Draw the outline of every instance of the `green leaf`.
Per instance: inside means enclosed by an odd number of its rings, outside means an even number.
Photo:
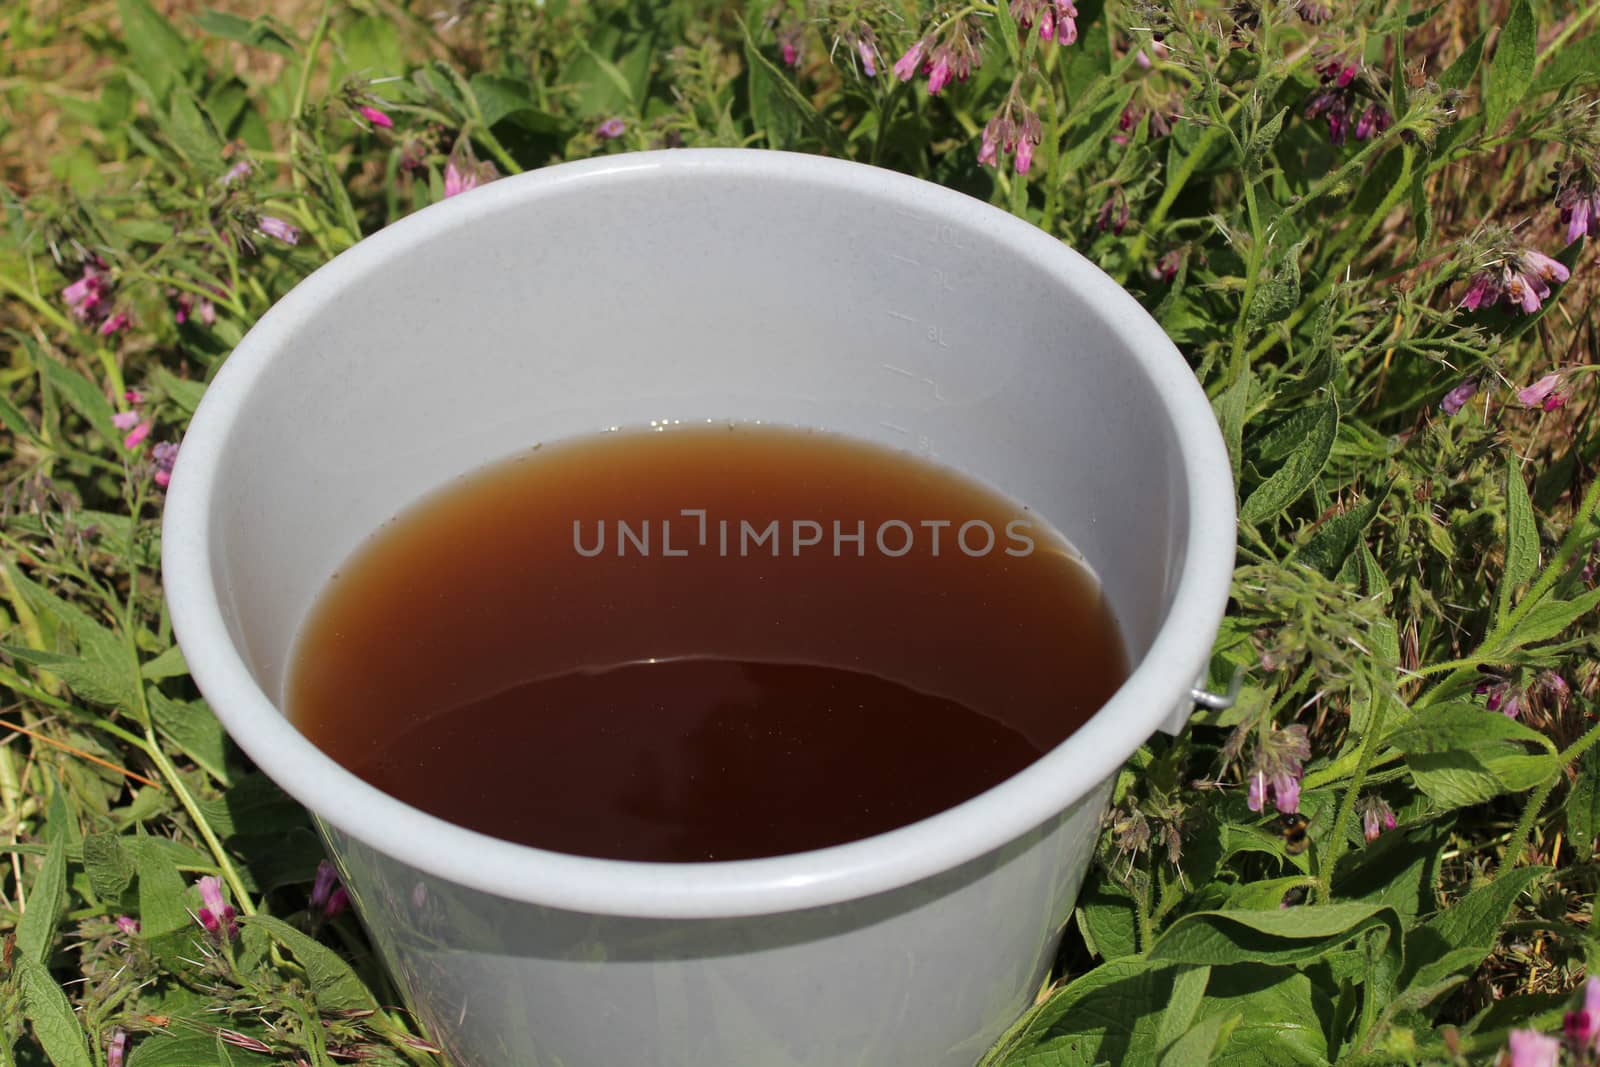
[[[982,1067],[1093,1067],[1100,1064],[1128,1064],[1153,1062],[1157,1056],[1156,1037],[1159,1015],[1169,999],[1177,968],[1143,959],[1108,962],[1073,980],[1050,998],[1016,1034],[982,1062]]]
[[[554,132],[560,128],[560,121],[539,108],[526,81],[485,73],[472,75],[469,84],[485,124],[491,127],[502,121],[509,120],[532,132]]]
[[[219,10],[208,10],[194,16],[195,23],[206,33],[291,58],[295,56],[297,44],[295,35],[269,14],[251,20]]]
[[[1287,250],[1274,269],[1273,274],[1257,287],[1246,315],[1246,328],[1254,332],[1264,326],[1284,320],[1298,307],[1301,297],[1301,280],[1299,266],[1299,255],[1306,242],[1302,240]]]
[[[1507,539],[1506,562],[1500,581],[1497,596],[1496,621],[1503,619],[1510,612],[1514,594],[1532,580],[1539,563],[1539,538],[1531,500],[1515,459],[1508,461],[1507,476]]]
[[[163,130],[175,149],[183,156],[199,177],[209,180],[220,176],[225,168],[222,154],[223,142],[192,92],[183,87],[172,92],[169,112]]]
[[[1247,370],[1213,404],[1230,459],[1235,486],[1239,486],[1242,458],[1242,436],[1247,413],[1251,386],[1255,379],[1253,372]]]
[[[1387,496],[1392,482],[1384,484],[1374,497],[1323,522],[1309,540],[1294,551],[1293,558],[1329,577],[1337,573],[1361,541],[1361,535],[1377,515]]]
[[[44,863],[26,896],[26,910],[16,928],[16,948],[27,958],[42,964],[48,959],[59,922],[67,903],[66,880],[66,837],[58,833],[51,839]]]
[[[1600,82],[1600,34],[1591,33],[1581,39],[1570,41],[1553,53],[1547,52],[1544,65],[1533,79],[1530,92],[1537,95],[1563,88],[1570,83],[1576,86]]]
[[[1316,880],[1305,874],[1250,882],[1234,887],[1228,892],[1228,910],[1264,910],[1278,907],[1287,893],[1293,889],[1314,885]]]
[[[1259,127],[1251,136],[1245,147],[1243,166],[1245,173],[1253,177],[1259,174],[1261,161],[1280,135],[1290,109],[1284,108],[1276,112],[1273,117]]]
[[[1138,951],[1135,900],[1096,876],[1079,897],[1077,915],[1079,927],[1092,951],[1107,961],[1134,955]]]
[[[1496,132],[1508,114],[1520,101],[1532,83],[1535,66],[1537,26],[1529,0],[1515,0],[1498,37],[1493,58],[1485,76],[1484,96],[1485,132]]]
[[[165,99],[173,86],[190,69],[191,55],[183,36],[145,0],[117,0],[117,7],[126,40],[135,69],[149,84],[159,98]]]
[[[207,387],[204,382],[178,378],[163,367],[158,366],[154,376],[157,383],[164,394],[187,416],[192,416],[198,405]]]
[[[1301,496],[1320,472],[1331,453],[1338,426],[1338,408],[1331,398],[1318,409],[1318,416],[1308,434],[1281,467],[1253,490],[1241,509],[1240,516],[1242,521],[1256,524],[1276,516]]]
[[[6,397],[0,395],[0,421],[12,434],[34,441],[39,441],[38,434],[20,410],[13,405]]]
[[[1339,903],[1310,908],[1211,911],[1186,914],[1174,921],[1153,944],[1148,959],[1181,963],[1222,965],[1235,963],[1290,964],[1318,960],[1355,937],[1376,931],[1392,952],[1398,953],[1402,928],[1398,914],[1391,907],[1349,903]]]
[[[1588,862],[1594,854],[1594,841],[1600,830],[1600,747],[1592,747],[1585,751],[1576,766],[1576,777],[1572,784],[1568,800],[1564,806],[1569,841],[1581,862]]]
[[[848,153],[843,136],[834,124],[816,111],[809,101],[790,81],[787,75],[759,51],[746,25],[743,29],[752,117],[767,135],[769,144],[775,148],[790,148],[798,141],[800,129],[804,129],[832,155],[843,156]]]
[[[226,1045],[209,1032],[194,1033],[158,1033],[139,1041],[128,1056],[127,1067],[229,1067],[264,1067],[285,1062],[280,1059]],[[213,1025],[210,1020],[197,1020]]]
[[[187,890],[183,877],[170,856],[152,838],[135,838],[126,844],[135,853],[138,882],[138,894],[142,937],[149,940],[182,931],[187,932],[194,921],[189,914],[186,896]]]
[[[1078,132],[1074,134],[1064,155],[1062,165],[1064,175],[1073,174],[1102,153],[1108,138],[1120,119],[1138,86],[1129,83],[1112,93],[1094,109]]]
[[[1157,1044],[1164,1048],[1173,1044],[1189,1031],[1204,998],[1211,971],[1210,966],[1203,966],[1181,969],[1174,978],[1172,991],[1162,1015],[1156,1037]]]
[[[1552,743],[1542,735],[1505,716],[1470,703],[1450,703],[1428,710],[1389,738],[1389,743],[1404,753],[1408,767],[1418,788],[1442,808],[1462,807],[1484,801],[1507,792],[1521,792],[1545,781],[1557,766]],[[1545,750],[1541,755],[1527,755],[1528,744]]]
[[[130,693],[125,677],[114,669],[75,656],[44,652],[26,647],[0,643],[0,650],[15,658],[45,670],[66,682],[76,695],[91,702],[128,709],[132,708]]]
[[[152,686],[146,692],[152,720],[159,733],[175,744],[191,760],[224,785],[231,780],[226,768],[226,736],[218,720],[203,702],[175,702]]]
[[[308,817],[304,809],[262,773],[252,773],[243,776],[217,800],[203,800],[198,802],[199,811],[217,834],[229,838],[237,833],[266,834],[282,834],[308,825]]]
[[[1443,89],[1465,90],[1478,70],[1483,54],[1487,31],[1483,31],[1474,39],[1439,77],[1439,84]]]
[[[114,904],[131,884],[136,871],[131,859],[122,847],[119,835],[109,832],[94,832],[85,836],[83,844],[83,858],[85,869],[94,893],[108,903]]]
[[[1408,826],[1384,833],[1365,847],[1342,856],[1333,876],[1333,896],[1337,899],[1393,907],[1409,929],[1422,916],[1435,909],[1434,887],[1439,864],[1439,856],[1447,841],[1448,827],[1434,820],[1415,827]]]
[[[1600,587],[1569,601],[1547,600],[1540,603],[1530,611],[1500,645],[1500,649],[1508,651],[1513,648],[1522,647],[1558,636],[1581,618],[1600,605]]]
[[[30,956],[22,955],[13,962],[21,994],[23,1013],[31,1025],[39,1044],[54,1067],[94,1067],[84,1039],[83,1030],[61,986],[56,983],[46,968]]]
[[[1292,968],[1247,964],[1213,968],[1201,1014],[1202,1021],[1214,1018],[1237,1019],[1215,1061],[1233,1067],[1288,1067],[1292,1065],[1327,1065],[1329,1052],[1326,1031],[1333,1007],[1305,973]]]
[[[148,681],[156,681],[167,678],[188,675],[188,669],[180,647],[174,644],[159,655],[144,662],[141,668],[141,676]]]
[[[346,961],[331,949],[282,921],[266,915],[241,916],[240,923],[261,927],[276,941],[294,955],[306,972],[318,1008],[326,1011],[375,1010],[377,1006],[370,992]]]
[[[1228,1016],[1214,1015],[1196,1024],[1166,1048],[1159,1061],[1159,1067],[1189,1067],[1211,1063],[1215,1054],[1228,1040],[1244,1015],[1236,1013]]]
[[[46,357],[40,357],[35,362],[43,377],[64,396],[70,407],[80,415],[107,441],[120,442],[122,436],[112,423],[113,409],[100,389],[67,365]]]
[[[1406,940],[1407,968],[1403,981],[1407,984],[1432,985],[1449,973],[1472,973],[1499,940],[1501,929],[1518,897],[1551,870],[1543,867],[1517,867],[1498,875],[1493,881],[1474,888],[1452,906],[1409,933]],[[1462,954],[1460,950],[1470,950],[1474,955]]]

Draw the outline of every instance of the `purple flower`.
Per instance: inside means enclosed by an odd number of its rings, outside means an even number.
[[[117,312],[105,320],[100,326],[98,332],[103,336],[110,336],[128,327],[132,323],[130,318],[125,312]]]
[[[1570,271],[1564,264],[1536,250],[1525,250],[1520,259],[1520,265],[1524,276],[1530,279],[1537,279],[1546,283],[1565,283],[1570,277]],[[1549,296],[1547,290],[1542,296]]]
[[[1510,1067],[1556,1067],[1562,1044],[1557,1039],[1543,1035],[1533,1030],[1515,1030],[1510,1035],[1508,1046],[1510,1055]]]
[[[132,410],[115,413],[111,418],[112,425],[119,430],[126,431],[133,429],[138,424],[140,417],[138,413]]]
[[[1474,276],[1460,305],[1471,311],[1475,311],[1493,304],[1500,298],[1501,292],[1499,280],[1492,273],[1484,272]]]
[[[918,40],[893,64],[893,73],[902,82],[910,80],[918,72],[926,46],[926,40]]]
[[[325,906],[333,889],[338,883],[337,873],[334,865],[329,861],[324,859],[319,862],[315,875],[312,891],[310,895],[310,908],[319,909]]]
[[[1262,811],[1270,792],[1274,806],[1281,812],[1293,814],[1298,811],[1303,761],[1311,756],[1306,726],[1295,724],[1288,727],[1272,730],[1257,746],[1250,772],[1250,783],[1247,802],[1251,811]]]
[[[1552,410],[1565,401],[1559,401],[1552,407],[1549,402],[1552,396],[1560,396],[1554,392],[1560,382],[1560,374],[1549,374],[1517,392],[1517,399],[1526,408],[1542,407],[1546,410]]]
[[[261,233],[290,245],[296,245],[300,238],[300,230],[282,219],[268,215],[263,215],[258,218],[257,227]]]
[[[1058,0],[1057,5],[1056,35],[1057,43],[1063,46],[1072,46],[1078,38],[1078,30],[1075,22],[1078,12],[1074,4],[1067,0]]]
[[[1385,831],[1395,829],[1397,822],[1394,812],[1387,802],[1379,797],[1367,797],[1358,803],[1358,809],[1361,813],[1364,838],[1369,842],[1373,841]]]
[[[140,922],[127,915],[120,915],[114,920],[117,927],[125,936],[132,936],[137,934],[141,931],[141,926]]]
[[[948,84],[952,77],[952,70],[947,56],[941,54],[935,58],[929,71],[927,90],[929,95],[936,95]]]
[[[197,300],[192,294],[181,293],[174,300],[174,321],[181,325],[193,317],[208,326],[214,324],[216,317],[215,307],[211,300],[202,297]]]
[[[601,140],[613,140],[622,136],[625,130],[624,120],[619,117],[612,117],[601,122],[594,131],[595,136]]]
[[[1600,188],[1592,184],[1593,177],[1586,177],[1582,180],[1568,180],[1563,183],[1556,194],[1554,202],[1558,210],[1560,223],[1566,226],[1566,240],[1569,245],[1585,234],[1600,237]]]
[[[227,187],[245,178],[251,173],[253,166],[249,160],[242,160],[234,165],[220,178],[220,184]]]
[[[106,1055],[106,1061],[107,1067],[123,1067],[128,1034],[120,1027],[114,1030],[107,1044]]]
[[[237,935],[236,911],[225,901],[220,880],[212,875],[200,878],[197,884],[202,903],[196,914],[196,918],[207,932],[222,941],[230,940]]]
[[[865,39],[858,39],[856,44],[857,52],[861,62],[864,73],[869,77],[876,77],[876,65],[874,52],[871,44]]]
[[[1478,383],[1475,378],[1468,378],[1451,389],[1440,402],[1440,409],[1448,416],[1454,416],[1461,410],[1477,391]]]
[[[98,320],[103,313],[103,306],[108,300],[109,285],[107,275],[93,264],[86,264],[79,278],[61,290],[61,296],[70,314],[81,323]]]
[[[170,484],[171,473],[175,464],[179,449],[179,444],[170,442],[162,442],[153,446],[151,455],[155,465],[155,470],[151,479],[160,487],[164,489]]]
[[[332,919],[344,911],[348,905],[349,901],[348,893],[343,886],[339,886],[331,893],[323,912],[324,919]]]
[[[1102,232],[1109,230],[1120,235],[1123,231],[1129,219],[1129,209],[1126,198],[1119,186],[1102,204],[1097,215],[1097,225]]]
[[[393,128],[394,124],[392,119],[387,113],[380,109],[372,106],[361,106],[359,110],[360,115],[375,126],[387,129]]]

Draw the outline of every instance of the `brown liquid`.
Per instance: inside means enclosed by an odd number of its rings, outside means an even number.
[[[743,425],[603,435],[537,450],[459,481],[387,525],[345,565],[315,606],[299,640],[289,679],[290,717],[320,748],[379,789],[452,822],[527,845],[582,855],[645,861],[733,860],[790,853],[856,840],[930,816],[993,787],[1066,738],[1116,690],[1128,673],[1119,633],[1096,584],[1056,535],[1032,514],[969,479],[905,454],[822,433]]]

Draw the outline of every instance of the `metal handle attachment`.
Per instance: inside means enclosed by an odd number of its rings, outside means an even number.
[[[1241,689],[1243,681],[1243,670],[1236,667],[1225,694],[1220,695],[1201,689],[1192,689],[1190,695],[1196,705],[1213,711],[1224,710],[1233,706]]]

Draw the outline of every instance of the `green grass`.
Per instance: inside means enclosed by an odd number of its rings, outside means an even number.
[[[177,443],[206,383],[259,314],[314,268],[375,229],[444,196],[447,170],[505,174],[597,154],[668,145],[749,145],[823,152],[912,173],[995,202],[1075,246],[1136,294],[1178,343],[1215,406],[1240,490],[1239,572],[1211,671],[1215,688],[1244,672],[1239,703],[1141,749],[1117,781],[1114,807],[1046,996],[985,1064],[1491,1063],[1515,1027],[1557,1033],[1600,949],[1591,931],[1600,814],[1596,650],[1598,223],[1571,245],[1557,212],[1600,184],[1600,8],[1545,0],[1295,4],[1081,1],[1072,45],[1040,41],[1038,4],[921,7],[874,1],[736,6],[498,1],[435,6],[378,0],[250,18],[181,6],[169,21],[143,0],[112,4],[14,4],[0,17],[10,69],[0,79],[0,378],[0,936],[0,1064],[107,1064],[115,1034],[139,1063],[439,1062],[347,911],[329,919],[308,900],[321,852],[306,816],[230,748],[176,654],[159,581],[160,455]],[[919,40],[925,56],[971,67],[935,96],[889,68]],[[216,878],[242,919],[237,939],[207,935],[196,921],[204,877]],[[1292,855],[1273,831],[1275,802],[1307,816],[1309,848]],[[1546,291],[1532,312],[1506,298],[1528,284]],[[1018,137],[1038,135],[1029,170],[1016,172]],[[1452,415],[1440,403],[1470,379],[1476,387]],[[1555,373],[1544,397],[1518,392]],[[998,167],[980,164],[987,129]]]

